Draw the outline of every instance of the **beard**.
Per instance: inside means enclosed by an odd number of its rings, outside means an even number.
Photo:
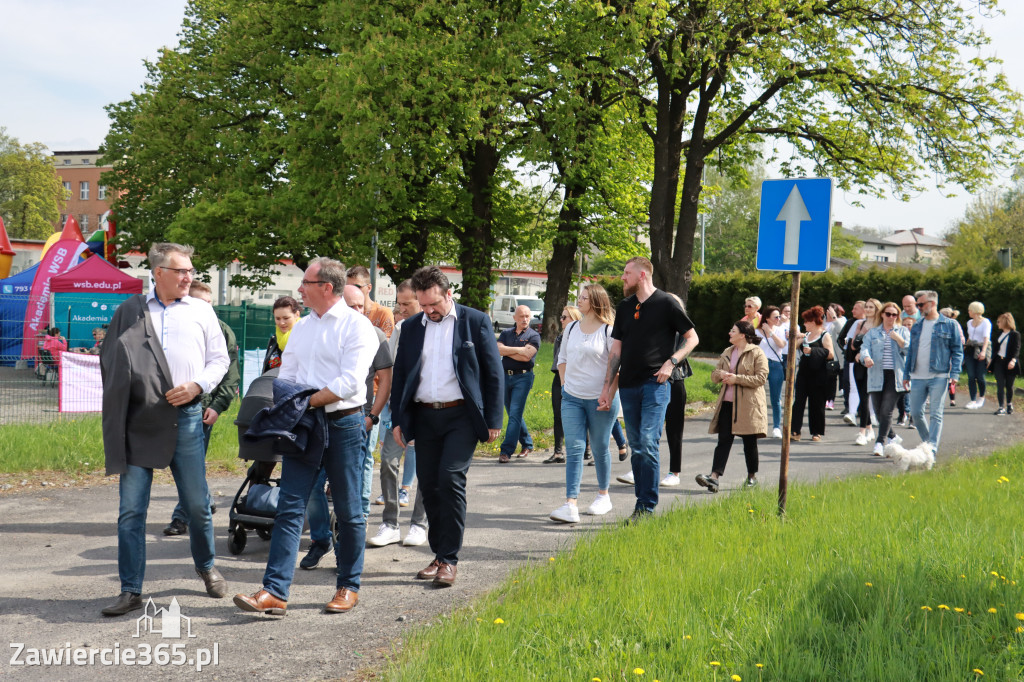
[[[630,286],[624,283],[623,288],[624,297],[628,297],[636,294],[638,289],[638,285]]]

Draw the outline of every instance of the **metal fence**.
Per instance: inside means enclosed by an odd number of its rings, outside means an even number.
[[[67,358],[68,362],[60,362],[61,357],[48,357],[42,351],[43,333],[29,335],[31,342],[25,346],[24,312],[39,301],[31,301],[28,296],[17,296],[0,292],[0,425],[19,423],[43,423],[73,417],[83,411],[99,411],[97,396],[101,391],[98,369],[93,367],[96,358]],[[63,298],[55,305],[51,304],[42,328],[50,326],[51,322],[60,329],[67,340],[69,349],[93,347],[92,328],[106,324],[119,302],[98,303],[93,307],[94,298],[83,295],[81,300]],[[245,305],[239,306],[215,306],[215,311],[234,331],[240,351],[259,350],[259,354],[249,354],[260,359],[274,329],[272,306]],[[244,373],[244,353],[240,352],[239,357]]]

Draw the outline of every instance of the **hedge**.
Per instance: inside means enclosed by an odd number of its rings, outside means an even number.
[[[1019,326],[1024,325],[1024,271],[1008,271],[990,274],[958,269],[932,268],[924,272],[907,268],[857,270],[851,267],[842,273],[803,274],[801,286],[800,309],[805,310],[812,306],[838,302],[849,312],[854,301],[877,297],[882,302],[893,301],[900,305],[904,295],[931,288],[939,293],[939,308],[949,306],[960,311],[959,322],[964,325],[968,319],[967,306],[971,301],[981,301],[986,307],[985,317],[993,321],[1003,312],[1011,312]],[[718,338],[725,339],[725,333],[743,314],[743,305],[746,298],[755,294],[762,300],[763,306],[789,301],[792,277],[789,273],[761,272],[736,272],[728,274],[708,274],[695,276],[690,287],[687,310],[699,333],[704,339]],[[614,278],[599,278],[616,302],[621,296],[621,282]],[[725,345],[724,341],[714,344],[701,343],[702,351]]]

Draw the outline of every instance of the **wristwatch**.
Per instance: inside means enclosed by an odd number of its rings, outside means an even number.
[[[380,419],[378,415],[374,414],[372,412],[367,415],[371,421],[373,425],[375,425],[379,424]]]
[[[673,356],[670,356],[669,361],[673,364],[671,365],[676,366],[678,365],[680,361]]]

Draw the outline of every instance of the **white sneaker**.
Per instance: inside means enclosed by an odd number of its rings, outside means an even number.
[[[625,484],[634,485],[635,483],[633,472],[630,470],[625,474],[617,476],[616,479],[618,481]]]
[[[681,483],[679,477],[675,474],[669,473],[661,480],[660,485],[663,486],[677,486]]]
[[[894,444],[898,445],[902,444],[903,440],[898,434],[894,434],[892,438],[887,439],[887,444]]]
[[[577,506],[566,503],[554,511],[549,516],[549,518],[554,521],[564,523],[578,523],[580,520],[579,512]]]
[[[843,421],[847,424],[852,426],[856,425],[856,421],[854,417],[849,413],[843,415]]]
[[[603,515],[608,513],[613,507],[612,502],[608,494],[603,495],[599,494],[588,508],[587,507],[586,513],[590,515]]]
[[[772,437],[775,439],[780,439],[782,438],[782,434],[781,429],[777,428],[774,428],[772,433]]]
[[[884,457],[884,446],[880,443],[876,442],[873,451],[873,455],[875,456]]]
[[[873,427],[869,427],[866,433],[866,437],[869,442],[876,440],[876,435]]]
[[[874,427],[878,425],[878,421],[876,416],[872,414],[871,416],[870,414],[870,423],[872,427]]]
[[[380,547],[400,542],[401,538],[399,529],[391,526],[385,523],[381,523],[375,536],[368,539],[368,544],[376,547]]]
[[[402,543],[405,546],[421,546],[427,542],[427,533],[425,528],[417,524],[411,524],[409,531]]]
[[[859,446],[864,446],[869,442],[867,437],[864,433],[859,433],[855,440],[855,444]]]

